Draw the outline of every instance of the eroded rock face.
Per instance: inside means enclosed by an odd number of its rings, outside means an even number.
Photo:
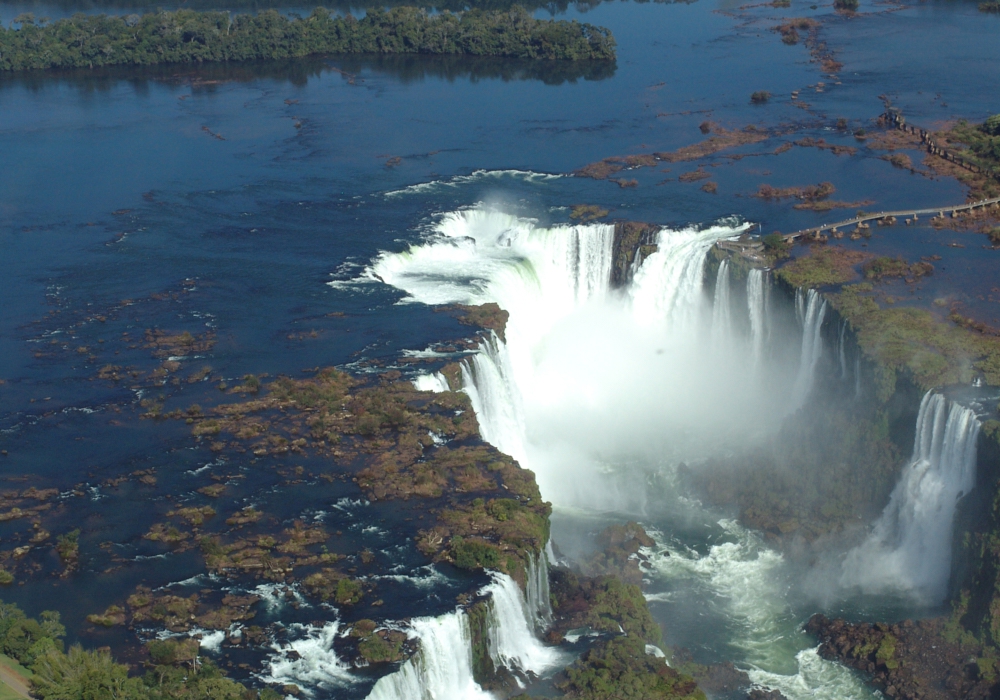
[[[807,622],[806,631],[817,636],[821,643],[820,654],[825,658],[834,660],[868,674],[871,683],[888,697],[900,700],[977,700],[994,697],[997,681],[992,654],[966,635],[964,639],[958,626],[944,618],[916,621],[908,620],[898,624],[874,623],[850,623],[841,619],[829,619],[818,613]]]

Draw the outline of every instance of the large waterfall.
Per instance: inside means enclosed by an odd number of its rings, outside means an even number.
[[[726,225],[659,231],[656,251],[644,257],[621,289],[610,289],[614,228],[602,225],[546,227],[483,207],[445,214],[421,242],[404,253],[383,253],[367,271],[368,279],[383,281],[407,292],[407,300],[434,304],[495,302],[510,313],[504,340],[492,334],[462,366],[463,390],[469,394],[485,439],[535,472],[542,495],[563,513],[665,513],[663,502],[703,519],[708,513],[670,490],[675,466],[743,449],[759,436],[777,428],[790,409],[806,402],[819,368],[826,303],[814,290],[799,295],[797,306],[801,344],[797,359],[784,349],[799,339],[770,298],[771,280],[767,271],[748,271],[745,312],[732,302],[732,262],[722,263],[713,293],[705,292],[706,255],[717,241],[738,236],[743,227]],[[770,589],[784,564],[782,558],[764,545],[714,548],[720,566],[709,566],[693,549],[679,543],[668,578],[689,579],[710,608],[730,602],[724,614],[746,617],[747,639],[733,640],[764,684],[781,689],[789,699],[868,697],[848,672],[804,649],[785,599]],[[508,622],[490,631],[490,654],[496,664],[527,672],[547,655],[530,631],[547,617],[541,560],[527,582],[527,601],[513,583],[497,579],[492,585],[493,619]],[[420,678],[426,690],[435,646],[423,646],[420,654],[401,668],[399,678],[379,682],[380,696],[421,697],[408,690]],[[457,640],[464,633],[459,611],[451,628]],[[448,690],[465,681],[456,680],[433,697],[452,698]],[[733,321],[736,313],[747,313],[747,323]],[[466,657],[455,652],[455,663],[466,664]],[[767,655],[753,650],[768,645]]]
[[[973,411],[934,392],[928,392],[922,400],[917,421],[913,454],[891,496],[890,501],[867,540],[848,554],[843,564],[840,584],[873,592],[903,588],[930,602],[939,602],[946,594],[950,569],[953,522],[958,500],[975,486],[976,446],[980,424]]]
[[[611,477],[620,456],[656,454],[672,464],[696,453],[719,420],[730,423],[734,442],[747,430],[757,430],[768,405],[761,404],[745,371],[748,340],[734,346],[728,356],[706,357],[702,347],[711,330],[711,299],[704,294],[705,257],[715,241],[737,235],[742,228],[722,225],[702,229],[662,230],[657,238],[658,250],[645,257],[630,283],[618,293],[610,289],[614,228],[606,225],[546,227],[496,211],[479,208],[445,214],[425,241],[400,254],[383,254],[368,271],[368,276],[405,290],[413,300],[435,304],[496,302],[510,314],[503,341],[495,336],[483,342],[479,353],[465,361],[462,372],[464,390],[470,395],[485,439],[535,471],[542,492],[551,502],[613,508],[641,508],[642,491]],[[744,408],[752,400],[761,405],[761,414],[749,415]]]
[[[494,696],[479,686],[473,675],[472,640],[468,615],[461,609],[441,617],[417,618],[410,621],[410,635],[419,640],[419,650],[395,672],[379,679],[368,696],[368,700],[492,700]],[[567,660],[559,650],[543,645],[535,635],[536,618],[516,582],[506,574],[493,572],[493,582],[482,589],[480,594],[488,597],[488,636],[486,643],[490,657],[496,667],[507,669],[518,677],[537,676]]]

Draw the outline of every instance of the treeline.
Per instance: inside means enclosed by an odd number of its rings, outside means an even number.
[[[574,21],[537,20],[519,6],[503,12],[468,11],[459,15],[448,13],[431,15],[417,8],[401,7],[387,11],[373,10],[360,20],[348,14],[338,17],[319,7],[307,17],[290,19],[271,9],[255,15],[183,10],[120,17],[103,15],[78,15],[51,23],[36,23],[31,16],[18,17],[19,28],[0,29],[0,71],[55,68],[87,68],[116,65],[143,65],[295,58],[319,54],[452,54],[554,60],[614,60],[616,43],[608,29]]]
[[[75,645],[65,652],[62,639],[66,633],[58,612],[44,611],[37,620],[26,616],[17,606],[0,602],[0,650],[33,672],[30,680],[32,695],[43,700],[280,700],[281,696],[269,687],[257,692],[225,677],[217,667],[199,657],[199,643],[196,639],[154,640],[148,644],[149,660],[143,677],[129,677],[129,666],[116,663],[107,651],[89,651]]]

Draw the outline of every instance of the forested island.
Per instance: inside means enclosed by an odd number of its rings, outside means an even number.
[[[469,11],[461,14],[443,13],[435,16],[417,8],[401,7],[387,11],[372,10],[359,20],[351,15],[335,16],[323,8],[316,8],[308,17],[291,19],[271,9],[255,15],[183,10],[119,17],[78,15],[51,23],[37,22],[30,16],[18,17],[20,28],[0,28],[0,72],[57,68],[91,68],[100,66],[172,64],[294,58],[320,54],[418,54],[488,56],[550,60],[614,60],[616,43],[609,30],[585,23],[536,19],[520,7],[500,12]]]

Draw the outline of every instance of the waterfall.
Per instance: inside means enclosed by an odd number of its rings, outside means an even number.
[[[770,282],[768,272],[758,269],[751,269],[748,274],[747,281],[747,300],[750,323],[751,361],[751,366],[756,370],[759,366],[763,356],[766,339],[769,332],[769,312]]]
[[[474,680],[472,665],[472,643],[467,616],[461,610],[440,617],[415,618],[410,621],[411,634],[420,640],[420,650],[395,672],[379,679],[368,696],[368,700],[493,700],[493,696],[481,688]]]
[[[396,671],[379,679],[366,700],[494,700],[494,696],[481,688],[474,678],[472,658],[472,641],[468,616],[464,610],[460,609],[439,617],[414,618],[410,623],[410,636],[419,639],[420,649]],[[486,642],[491,659],[497,668],[504,668],[518,676],[539,675],[567,660],[559,650],[545,646],[534,636],[535,617],[516,582],[509,575],[491,571],[492,582],[479,591],[480,595],[488,596],[488,625]]]
[[[714,350],[726,347],[732,338],[732,326],[731,311],[729,262],[727,258],[721,262],[718,270],[714,295],[712,311],[711,342]]]
[[[491,658],[496,666],[505,668],[522,676],[529,674],[539,675],[559,662],[563,655],[556,649],[544,646],[535,635],[535,615],[527,606],[525,598],[516,582],[509,575],[493,572],[494,582],[481,591],[490,595],[490,617],[488,631],[488,647]]]
[[[416,376],[412,381],[414,387],[419,391],[429,391],[438,393],[441,392],[449,391],[449,387],[447,379],[439,372],[431,374],[421,374]]]
[[[552,621],[552,612],[548,573],[549,568],[548,553],[549,545],[546,549],[530,559],[527,574],[526,590],[527,608],[532,617],[535,630],[541,632],[548,628]]]
[[[928,392],[922,399],[917,421],[913,453],[886,507],[867,540],[848,554],[843,563],[841,585],[873,592],[896,589],[907,590],[931,602],[938,602],[944,598],[950,573],[952,527],[958,500],[975,486],[976,446],[980,424],[973,411],[934,392]]]
[[[662,230],[658,233],[658,250],[647,258],[636,273],[629,289],[633,307],[638,317],[646,321],[668,321],[677,332],[697,331],[696,323],[703,304],[702,288],[705,256],[708,251],[722,236],[719,227],[700,230],[689,229],[680,231]]]
[[[847,327],[847,320],[842,320],[838,340],[838,353],[840,365],[841,380],[846,380],[848,375],[845,346],[845,335]]]
[[[479,346],[479,352],[461,363],[463,391],[468,394],[479,423],[482,438],[503,452],[522,462],[526,461],[525,442],[526,433],[523,410],[517,386],[509,375],[511,365],[506,346],[494,332],[491,337]]]
[[[826,311],[826,300],[812,288],[804,296],[800,290],[796,290],[796,312],[802,327],[802,343],[799,367],[792,393],[792,410],[796,410],[804,404],[812,389],[815,377],[815,371],[823,349],[821,331]]]

